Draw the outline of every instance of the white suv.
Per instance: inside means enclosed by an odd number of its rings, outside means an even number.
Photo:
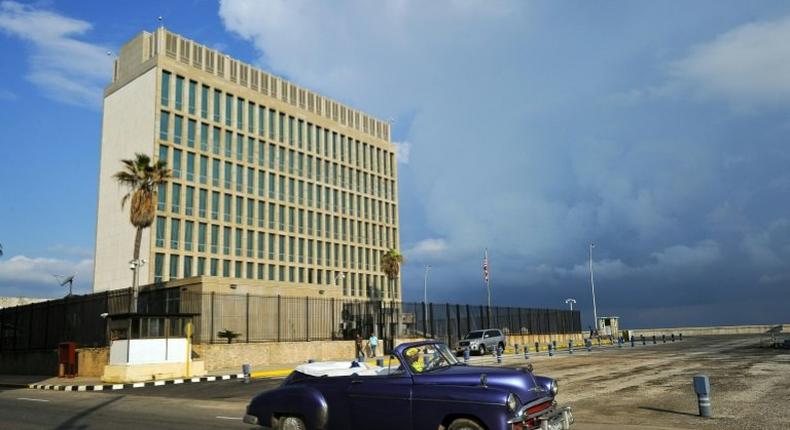
[[[463,352],[464,349],[468,347],[472,353],[478,353],[482,355],[487,353],[496,351],[499,346],[504,350],[506,343],[506,336],[498,329],[487,329],[485,330],[478,330],[468,333],[463,339],[458,342],[457,352]]]

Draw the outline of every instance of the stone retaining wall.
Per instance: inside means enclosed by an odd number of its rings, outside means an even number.
[[[676,335],[682,333],[684,337],[689,336],[731,335],[760,334],[768,334],[769,330],[781,328],[783,333],[790,333],[790,324],[777,324],[773,325],[750,325],[728,326],[700,327],[653,328],[641,329],[632,329],[633,336],[638,336],[643,335],[647,337],[658,336],[664,335],[669,336],[674,333]]]

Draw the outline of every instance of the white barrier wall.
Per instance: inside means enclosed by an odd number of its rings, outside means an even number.
[[[138,364],[165,363],[185,363],[187,358],[187,339],[183,338],[171,338],[169,339],[147,339],[117,340],[113,341],[110,350],[110,365]]]

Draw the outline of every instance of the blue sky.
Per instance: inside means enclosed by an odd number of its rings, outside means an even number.
[[[0,3],[0,125],[5,133],[0,149],[0,240],[6,253],[0,260],[0,295],[50,296],[62,294],[49,274],[78,271],[77,291],[89,292],[93,250],[102,88],[110,81],[108,51],[114,52],[137,32],[154,29],[161,14],[168,28],[394,123],[393,139],[400,145],[401,243],[407,262],[403,269],[404,296],[415,301],[422,296],[423,267],[430,263],[429,300],[480,303],[486,299],[480,270],[483,248],[489,248],[494,303],[538,307],[564,307],[565,297],[576,297],[587,321],[591,313],[587,260],[589,242],[595,241],[596,288],[600,314],[619,314],[629,326],[779,322],[787,319],[790,277],[790,176],[788,172],[790,119],[790,5],[785,2],[696,1],[692,2],[496,2],[399,0],[385,3],[350,0],[333,2],[275,1],[112,2],[60,1]]]

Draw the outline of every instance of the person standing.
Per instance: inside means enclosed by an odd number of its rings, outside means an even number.
[[[376,357],[376,350],[378,343],[378,339],[374,332],[372,333],[369,339],[369,344],[371,351],[372,357]]]
[[[364,359],[363,342],[361,335],[358,332],[355,337],[356,355],[358,360],[361,361]]]

